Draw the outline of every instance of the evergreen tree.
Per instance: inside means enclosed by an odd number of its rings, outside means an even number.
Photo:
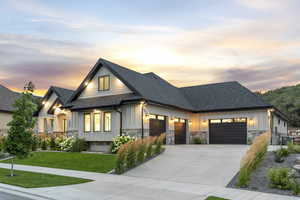
[[[35,123],[35,119],[32,117],[38,106],[34,103],[34,98],[32,94],[34,87],[31,81],[25,85],[24,90],[20,98],[17,99],[13,105],[14,109],[12,119],[8,124],[9,128],[7,138],[5,142],[5,150],[14,157],[11,160],[11,176],[14,176],[13,166],[14,162],[13,162],[15,157],[22,159],[22,158],[26,158],[29,154],[31,149],[32,143],[33,137],[32,139],[33,130]]]

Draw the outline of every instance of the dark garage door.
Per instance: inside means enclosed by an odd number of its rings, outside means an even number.
[[[243,119],[230,119],[214,120],[210,120],[209,129],[209,143],[212,144],[246,144],[247,142],[247,124],[246,119],[242,118]]]
[[[166,124],[165,117],[163,116],[155,116],[155,118],[151,118],[149,124],[149,135],[152,136],[158,136],[163,133],[165,133],[166,129]]]
[[[186,144],[186,122],[174,122],[175,132],[175,144]]]

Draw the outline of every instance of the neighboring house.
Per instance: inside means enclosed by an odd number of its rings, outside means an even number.
[[[68,118],[71,116],[70,110],[63,109],[62,107],[67,105],[68,99],[70,98],[74,91],[66,89],[53,86],[51,86],[42,100],[42,104],[39,108],[37,114],[38,118],[37,123],[37,129],[39,133],[66,133],[68,129],[68,123],[72,119]]]
[[[0,86],[0,136],[5,135],[7,134],[8,128],[7,124],[12,120],[12,117],[13,105],[16,99],[20,97],[20,94],[16,92],[12,91],[5,87],[1,85]]]
[[[61,89],[64,93],[60,93],[52,86],[44,98],[43,105],[39,112],[39,132],[49,132],[49,127],[55,132],[65,130],[68,134],[79,136],[89,142],[91,151],[101,151],[108,146],[114,137],[125,134],[141,137],[158,135],[162,133],[167,133],[166,144],[181,144],[192,143],[194,137],[200,137],[210,144],[245,144],[251,141],[255,136],[267,131],[272,131],[272,137],[273,143],[277,143],[281,135],[287,135],[287,124],[285,116],[268,103],[237,82],[230,82],[179,88],[172,85],[153,73],[142,74],[120,66],[100,58],[97,63],[74,92]],[[59,116],[64,115],[61,119],[66,119],[63,126]]]

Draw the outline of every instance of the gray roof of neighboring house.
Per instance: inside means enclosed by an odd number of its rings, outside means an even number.
[[[246,109],[253,108],[261,108],[272,107],[271,105],[265,102],[259,97],[246,88],[241,85],[237,82],[230,82],[197,86],[178,88],[172,85],[154,73],[150,73],[142,74],[100,58],[93,68],[70,98],[68,105],[74,109],[85,108],[106,105],[111,101],[111,104],[120,104],[125,101],[135,100],[139,100],[143,99],[153,103],[174,107],[194,112],[198,112],[222,110]],[[116,96],[93,98],[91,100],[85,99],[85,100],[77,98],[85,88],[85,83],[91,80],[101,67],[106,67],[130,89],[132,90],[134,95],[130,96],[114,95]],[[96,101],[103,101],[102,103]]]
[[[12,112],[14,110],[13,105],[16,99],[18,99],[20,97],[20,93],[15,92],[10,90],[2,85],[0,85],[0,111],[8,112]]]
[[[56,86],[51,86],[51,87],[55,92],[58,96],[58,98],[61,102],[63,105],[67,104],[69,99],[72,95],[74,91],[72,90],[67,89],[58,87]]]

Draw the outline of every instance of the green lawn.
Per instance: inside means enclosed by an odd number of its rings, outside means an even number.
[[[84,153],[79,153],[57,152],[34,152],[31,156],[25,159],[15,159],[15,164],[29,165],[45,167],[56,168],[86,171],[104,173],[111,171],[115,166],[115,159],[116,159],[115,155],[94,154]],[[10,163],[10,160],[5,160],[4,163]]]
[[[212,196],[209,197],[205,199],[208,200],[229,200],[227,199],[221,198]]]
[[[54,175],[48,174],[36,173],[24,171],[14,170],[15,176],[11,177],[10,175],[10,171],[11,170],[7,169],[0,168],[0,183],[8,184],[22,187],[27,188],[51,187],[55,186],[59,186],[77,184],[84,183],[92,181],[93,180],[71,177]]]

